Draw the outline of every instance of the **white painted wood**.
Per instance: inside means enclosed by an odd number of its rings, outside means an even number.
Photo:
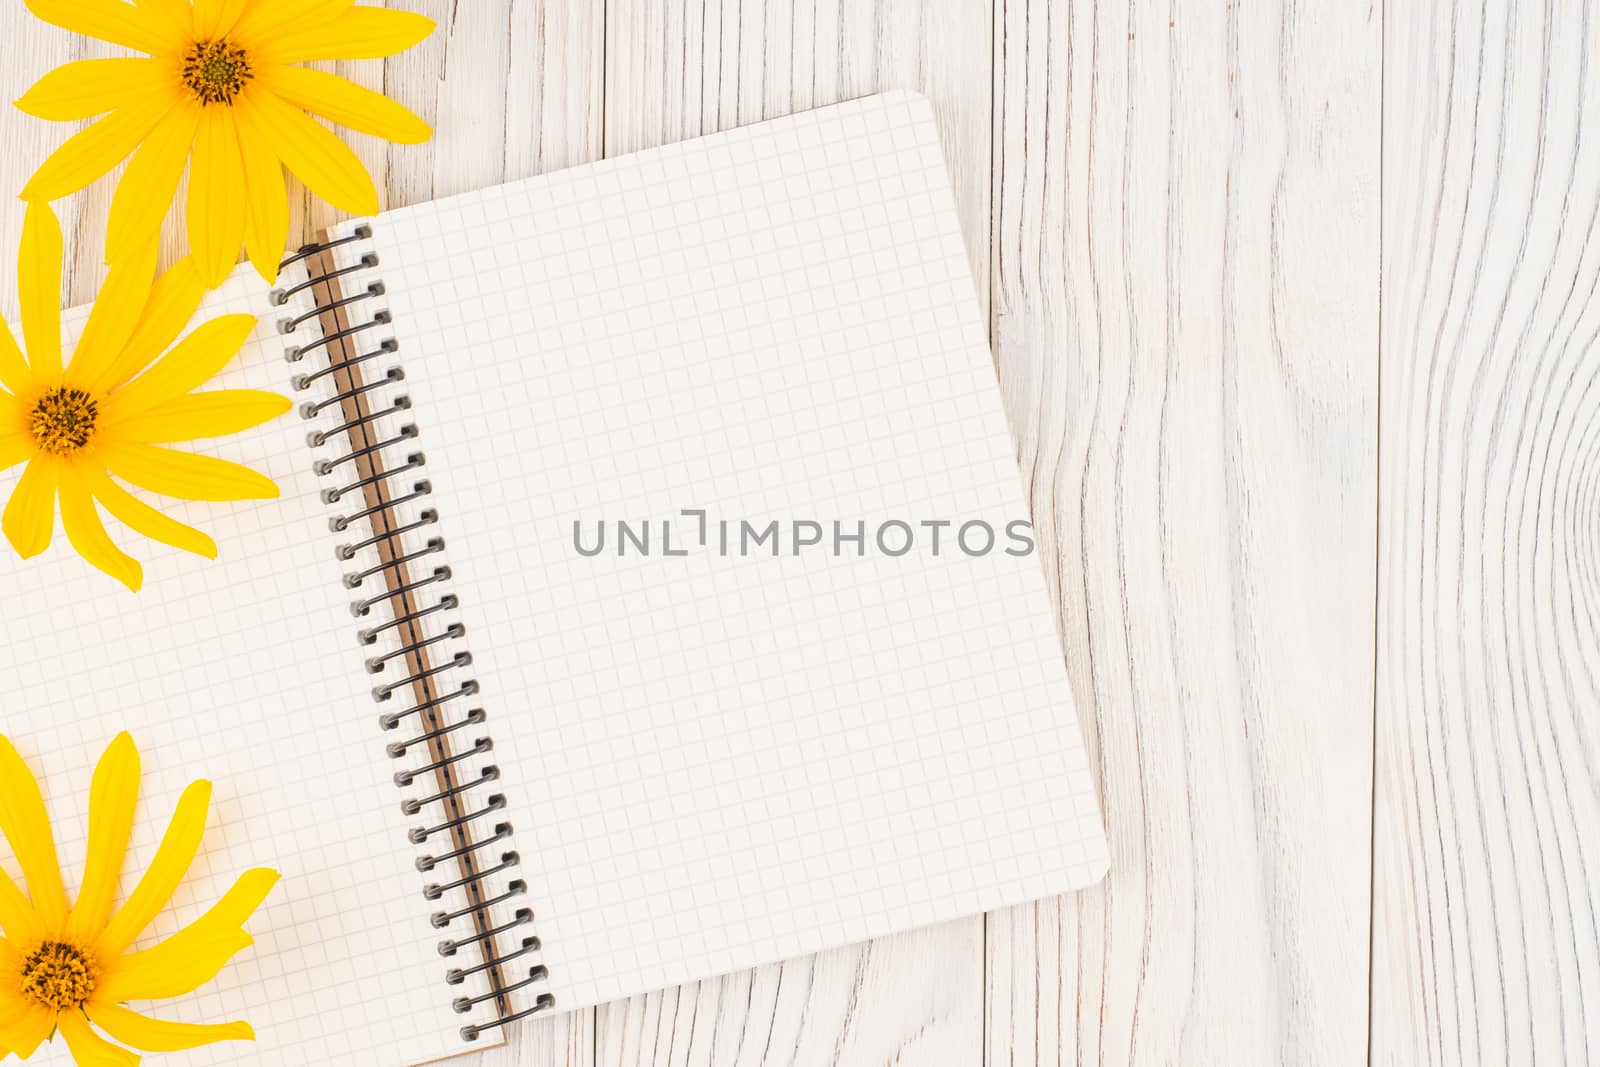
[[[877,4],[776,0],[610,0],[607,21],[605,148],[608,156],[691,137],[889,88],[915,88],[928,94],[935,106],[964,221],[977,287],[985,293],[988,273],[991,13],[989,0],[886,0]],[[982,919],[975,918],[605,1006],[598,1011],[596,1063],[613,1067],[791,1064],[973,1064],[981,1061]]]
[[[1386,45],[1382,470],[1376,783],[1372,1060],[1376,1064],[1585,1064],[1600,1061],[1600,508],[1600,298],[1600,127],[1594,107],[1600,99],[1600,15],[1591,3],[1446,2],[1392,7]]]
[[[1109,884],[1082,894],[990,916],[986,999],[986,1061],[991,1064],[1355,1064],[1365,1058],[1376,440],[1380,18],[1375,8],[1326,0],[1280,5],[1125,4],[1091,0],[997,0],[994,327],[1000,373],[1062,621],[1069,666],[1103,784],[1113,859]]]

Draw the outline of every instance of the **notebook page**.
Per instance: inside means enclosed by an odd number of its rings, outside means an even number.
[[[1100,820],[1038,558],[1006,554],[1008,525],[1028,517],[931,112],[920,96],[891,94],[392,213],[370,222],[428,465],[469,649],[503,770],[551,990],[565,1010],[1069,890],[1099,877],[1107,865]],[[796,520],[868,530],[866,549],[792,546]],[[785,524],[781,551],[739,548],[740,522]],[[977,519],[997,532],[994,550],[970,557],[955,544],[958,526]],[[651,551],[618,553],[617,520],[653,525]],[[901,555],[898,526],[883,550],[873,536],[895,520],[910,524],[919,546]],[[613,539],[594,557],[576,550],[574,522],[591,548],[603,520]],[[942,551],[930,551],[926,523],[944,521]],[[733,522],[734,548],[722,548],[722,521]]]
[[[139,812],[122,884],[129,891],[152,857],[181,791],[190,780],[210,777],[216,786],[202,851],[175,899],[134,947],[151,944],[202,914],[248,867],[276,867],[284,877],[246,927],[257,940],[194,996],[131,1006],[155,1016],[195,1022],[250,1021],[259,1039],[161,1057],[174,1067],[350,1063],[402,1066],[463,1052],[444,971],[411,847],[362,663],[373,650],[359,647],[338,560],[301,418],[292,413],[246,434],[191,447],[250,465],[275,479],[283,492],[280,500],[221,505],[157,501],[169,513],[214,535],[221,557],[213,562],[164,548],[108,521],[111,536],[145,563],[146,587],[135,595],[74,557],[60,528],[47,555],[26,563],[0,551],[0,587],[6,591],[0,671],[7,679],[0,725],[42,780],[69,888],[80,881],[92,766],[117,731],[129,729],[141,749],[144,771]],[[287,393],[291,373],[275,323],[280,313],[303,313],[305,304],[268,310],[265,285],[246,266],[203,304],[196,321],[234,311],[263,317],[241,355],[208,388],[257,388]],[[65,1044],[57,1040],[30,1062],[71,1064]],[[68,333],[76,337],[88,309],[66,312]],[[10,850],[0,844],[0,865],[20,877]],[[18,471],[0,477],[0,491],[8,495]]]

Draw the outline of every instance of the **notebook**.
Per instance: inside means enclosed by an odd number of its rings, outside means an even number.
[[[197,996],[151,1009],[193,1021],[249,1018],[260,1040],[169,1056],[171,1064],[421,1063],[495,1043],[512,1023],[1067,891],[1101,877],[1107,862],[1097,805],[932,113],[920,96],[896,92],[348,223],[292,256],[270,298],[245,267],[205,303],[201,317],[244,309],[262,321],[219,385],[288,392],[296,413],[214,448],[275,478],[283,498],[248,506],[176,505],[174,515],[214,533],[223,557],[210,563],[140,542],[147,586],[131,596],[57,545],[40,561],[0,564],[9,599],[27,607],[25,628],[9,621],[0,667],[12,681],[1,726],[41,775],[67,864],[80,855],[92,761],[118,729],[131,729],[145,754],[146,785],[128,870],[147,863],[182,785],[202,774],[218,784],[204,851],[151,941],[193,919],[247,866],[276,865],[286,877],[248,927],[258,941]]]

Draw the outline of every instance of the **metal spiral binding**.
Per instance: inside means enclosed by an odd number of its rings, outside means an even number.
[[[288,363],[307,366],[290,379],[295,392],[313,394],[298,406],[304,420],[337,423],[307,433],[309,447],[338,453],[315,460],[315,474],[332,482],[320,496],[330,507],[358,500],[361,506],[332,515],[330,530],[358,535],[335,550],[340,562],[361,564],[343,576],[344,588],[358,593],[350,608],[358,620],[388,614],[357,630],[358,642],[367,647],[390,644],[364,661],[369,674],[387,676],[371,689],[375,702],[411,705],[379,715],[384,732],[407,728],[402,740],[385,745],[389,758],[413,760],[393,778],[405,790],[432,781],[436,791],[404,799],[400,809],[409,818],[435,813],[407,833],[413,846],[439,842],[415,864],[425,874],[455,863],[461,878],[426,884],[422,897],[433,903],[460,892],[466,905],[432,912],[429,923],[443,931],[466,919],[472,930],[439,942],[438,951],[448,959],[475,947],[483,962],[447,970],[444,981],[454,987],[483,974],[489,992],[453,999],[453,1010],[469,1015],[481,1004],[493,1005],[494,1019],[461,1027],[464,1041],[553,1007],[553,995],[540,992],[529,1007],[517,1009],[511,997],[548,978],[546,967],[525,960],[541,948],[538,937],[522,936],[517,948],[503,952],[499,940],[534,922],[532,909],[520,907],[503,919],[503,909],[528,891],[524,880],[504,877],[521,863],[517,852],[507,847],[512,825],[500,818],[508,803],[502,793],[485,791],[500,778],[500,768],[487,760],[494,743],[483,730],[487,712],[468,703],[479,693],[469,652],[457,651],[437,663],[449,643],[465,638],[464,624],[442,619],[460,606],[455,594],[442,591],[452,578],[449,566],[428,564],[446,550],[442,537],[417,535],[438,523],[438,512],[426,507],[404,522],[400,510],[432,494],[431,482],[415,475],[427,465],[423,451],[409,451],[396,463],[385,457],[420,437],[415,423],[392,424],[411,408],[403,368],[396,364],[375,373],[372,364],[399,351],[393,337],[377,337],[391,321],[387,308],[359,317],[386,289],[376,279],[345,295],[340,282],[379,267],[379,256],[368,250],[346,266],[337,266],[332,250],[371,239],[371,227],[362,224],[346,236],[304,246],[281,263],[280,270],[304,263],[307,279],[272,291],[272,304],[281,308],[307,293],[307,307],[279,321],[280,334],[293,335],[310,326],[319,326],[315,337],[285,350]],[[376,553],[371,566],[360,557]]]

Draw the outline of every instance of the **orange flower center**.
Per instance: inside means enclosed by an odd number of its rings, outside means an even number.
[[[22,971],[20,991],[24,997],[48,1009],[58,1011],[75,1010],[88,1000],[96,987],[99,971],[92,957],[76,946],[66,942],[46,941],[26,957]]]
[[[182,81],[201,105],[218,104],[231,104],[253,75],[248,54],[225,39],[196,42],[186,54],[181,71]]]
[[[29,428],[39,448],[56,456],[66,457],[75,454],[89,443],[94,434],[99,412],[95,399],[85,390],[66,387],[55,387],[44,393],[31,410]]]

